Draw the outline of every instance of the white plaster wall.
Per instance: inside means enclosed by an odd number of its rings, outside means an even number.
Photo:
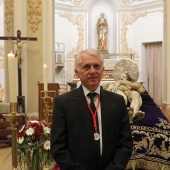
[[[67,12],[55,11],[55,41],[57,42],[64,43],[65,45],[65,55],[70,51],[77,46],[78,37],[77,26],[75,25],[66,18],[64,17],[60,17],[58,13],[59,12],[63,13],[67,13],[71,15],[72,13]]]
[[[70,14],[67,12],[55,11],[55,42],[64,43],[65,47],[64,58],[65,62],[64,67],[56,68],[55,72],[61,74],[59,75],[55,74],[55,82],[60,83],[65,83],[71,81],[74,77],[74,63],[73,59],[70,59],[66,58],[67,55],[72,49],[77,47],[78,38],[78,34],[77,25],[75,25],[71,22],[67,18],[59,16],[58,12]],[[70,15],[72,14],[71,12]],[[74,56],[73,57],[74,59]]]
[[[128,30],[126,35],[128,44],[128,47],[131,48],[136,51],[139,56],[139,79],[140,81],[144,81],[145,87],[147,87],[147,78],[146,59],[145,43],[155,42],[159,41],[163,41],[163,13],[161,9],[160,10],[149,12],[146,16],[138,18],[137,20],[130,25],[128,26]]]
[[[72,82],[74,78],[74,60],[73,59],[69,59],[68,61],[67,59],[66,68],[66,73],[65,71],[66,78],[66,82]]]
[[[129,47],[132,48],[140,54],[141,43],[147,42],[162,41],[163,39],[163,15],[162,11],[158,11],[154,12],[151,12],[146,15],[146,16],[138,18],[133,24],[128,26],[127,36],[128,44]]]

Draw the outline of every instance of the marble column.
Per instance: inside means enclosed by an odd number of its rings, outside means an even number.
[[[164,56],[163,63],[163,90],[163,110],[166,115],[170,118],[170,66],[169,68],[170,62],[170,1],[168,0],[164,0],[164,32],[163,55]]]

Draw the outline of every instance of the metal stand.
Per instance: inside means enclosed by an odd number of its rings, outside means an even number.
[[[48,91],[44,91],[44,97],[42,97],[43,103],[43,107],[44,105],[43,109],[43,113],[45,118],[45,122],[48,124],[51,124],[51,120],[50,119],[52,116],[53,111],[53,107],[52,106],[54,105],[50,106],[49,104],[49,100],[52,104],[53,102],[53,98],[49,96],[48,95]]]
[[[17,106],[18,104],[17,112],[20,113],[25,113],[25,96],[17,96]]]
[[[6,114],[3,114],[3,117],[10,120],[11,121],[10,126],[11,124],[12,138],[12,162],[13,170],[17,170],[18,163],[17,160],[17,127],[19,123],[18,122],[24,115],[25,114],[21,114],[17,113],[17,103],[10,103],[10,113]]]

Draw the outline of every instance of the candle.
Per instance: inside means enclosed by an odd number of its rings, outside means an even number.
[[[11,53],[8,54],[8,67],[9,83],[9,89],[10,99],[10,103],[17,103],[17,73],[16,75],[17,69],[17,61],[13,53],[12,54],[12,50]]]
[[[47,91],[47,65],[45,63],[43,66],[43,79],[44,87],[44,91]]]

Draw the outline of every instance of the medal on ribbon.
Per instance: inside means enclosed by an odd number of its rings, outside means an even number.
[[[100,102],[100,96],[98,99],[97,107],[94,112],[92,110],[86,98],[87,105],[92,115],[92,117],[94,129],[95,133],[94,131],[94,140],[99,140],[100,138],[100,134],[98,133],[97,120],[97,112]]]

